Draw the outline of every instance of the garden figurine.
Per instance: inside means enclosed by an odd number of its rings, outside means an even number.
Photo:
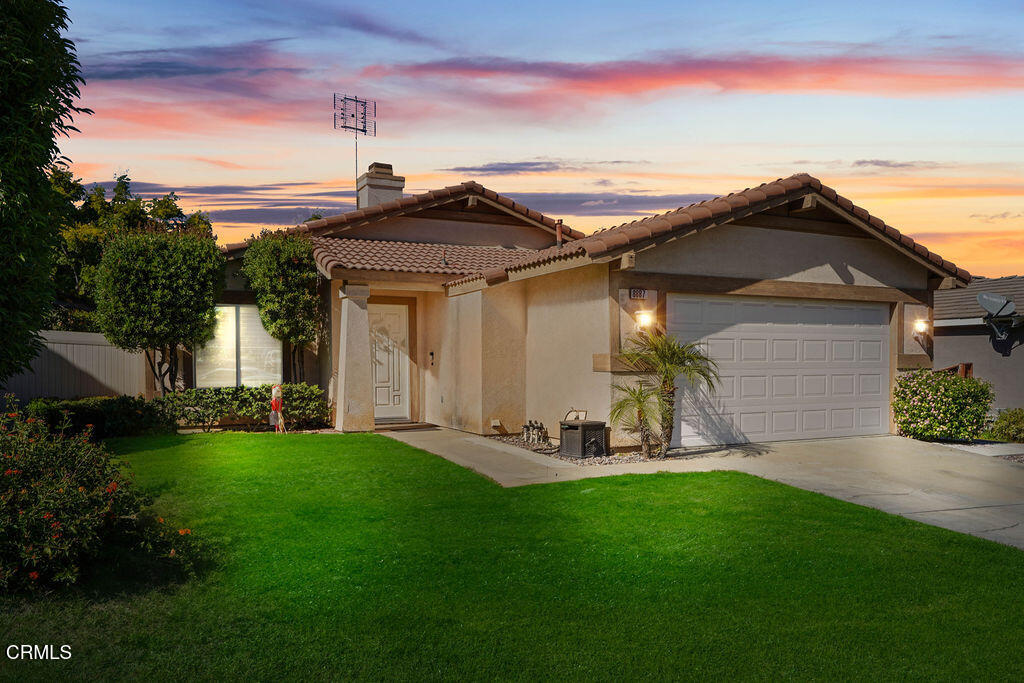
[[[281,384],[275,384],[272,388],[271,409],[269,421],[275,428],[275,433],[286,433],[286,430],[283,417],[283,398]]]

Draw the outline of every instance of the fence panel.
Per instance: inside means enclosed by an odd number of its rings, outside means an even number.
[[[124,394],[137,395],[145,392],[146,368],[144,354],[127,352],[110,345],[102,334],[81,332],[41,331],[45,347],[32,362],[31,369],[12,378],[7,382],[3,392],[15,394],[22,402],[38,397],[76,398],[80,397]]]

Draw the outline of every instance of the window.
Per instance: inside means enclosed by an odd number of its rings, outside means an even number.
[[[262,326],[257,307],[253,305],[217,305],[216,310],[217,322],[214,337],[203,347],[195,351],[195,387],[251,386],[278,382],[282,380],[283,355],[281,342],[271,337]]]

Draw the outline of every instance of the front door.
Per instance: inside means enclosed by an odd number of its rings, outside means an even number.
[[[409,404],[409,307],[398,304],[369,304],[368,310],[371,339],[371,355],[374,398],[374,416],[378,419],[410,419]]]

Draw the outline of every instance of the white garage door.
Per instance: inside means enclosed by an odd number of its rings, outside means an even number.
[[[700,341],[718,363],[722,382],[714,393],[682,389],[676,406],[677,428],[672,445],[694,445],[770,441],[888,433],[889,305],[885,304],[729,296],[669,295],[667,299],[667,331],[687,342]]]

